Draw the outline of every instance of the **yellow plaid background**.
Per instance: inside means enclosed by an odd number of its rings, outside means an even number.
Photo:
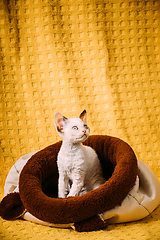
[[[58,1],[52,0],[12,0],[4,1],[0,0],[0,45],[1,49],[0,94],[1,99],[0,106],[0,128],[1,150],[1,161],[6,166],[10,166],[22,155],[42,148],[57,141],[58,137],[54,127],[53,118],[55,111],[59,111],[68,117],[78,116],[83,109],[88,110],[88,122],[91,129],[91,134],[105,134],[119,137],[128,142],[133,148],[138,158],[146,162],[160,178],[160,42],[160,2],[152,0],[146,1],[133,0],[129,1],[115,0],[105,1],[77,0],[79,1],[65,0]]]

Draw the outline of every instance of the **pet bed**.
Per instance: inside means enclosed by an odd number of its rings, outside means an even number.
[[[91,136],[86,140],[84,144],[92,147],[97,153],[101,163],[106,182],[100,188],[93,190],[86,194],[76,197],[71,197],[63,199],[57,198],[58,188],[58,179],[57,156],[62,142],[58,142],[40,151],[24,156],[20,160],[11,170],[6,180],[5,189],[5,196],[0,205],[0,215],[5,219],[15,219],[22,216],[24,219],[51,226],[64,227],[71,226],[78,231],[85,231],[96,230],[104,228],[110,223],[132,221],[140,219],[146,216],[158,206],[160,198],[160,186],[158,180],[150,168],[142,162],[137,160],[132,148],[126,143],[120,139],[109,136]],[[12,174],[12,179],[15,178],[15,184],[10,184],[11,172]]]

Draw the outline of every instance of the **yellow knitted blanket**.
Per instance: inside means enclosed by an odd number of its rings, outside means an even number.
[[[160,35],[160,0],[154,0],[31,0],[0,0],[0,130],[0,197],[3,198],[3,186],[9,170],[21,155],[43,148],[59,140],[55,130],[53,118],[55,111],[60,111],[67,117],[78,117],[83,110],[87,109],[91,134],[103,134],[115,136],[121,138],[130,144],[139,159],[147,163],[160,179]],[[78,233],[68,229],[57,229],[41,226],[20,220],[11,222],[0,219],[0,239],[96,239],[106,239],[110,240],[117,239],[160,239],[159,225],[160,221],[160,207],[147,218],[139,222],[117,225],[110,225],[106,230],[89,233]]]

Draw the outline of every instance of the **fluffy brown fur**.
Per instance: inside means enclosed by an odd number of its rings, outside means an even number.
[[[47,197],[47,192],[55,191],[57,195],[57,184],[58,174],[56,160],[57,162],[57,155],[61,145],[61,142],[54,144],[35,154],[28,162],[21,173],[20,180],[20,197],[25,207],[28,211],[39,219],[53,223],[61,224],[63,223],[78,222],[94,216],[110,209],[121,203],[134,183],[137,175],[137,161],[134,153],[130,147],[126,143],[119,139],[107,136],[91,136],[86,140],[85,144],[90,146],[95,149],[100,159],[106,180],[106,183],[99,188],[86,194],[81,196],[62,199]],[[55,185],[53,179],[57,179]],[[48,185],[47,183],[47,179],[50,178]],[[46,182],[46,186],[42,185]]]
[[[25,209],[20,198],[19,193],[11,193],[4,197],[0,204],[0,216],[4,219],[9,220],[13,220],[20,217],[25,211]]]

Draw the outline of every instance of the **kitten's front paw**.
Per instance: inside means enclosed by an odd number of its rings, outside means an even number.
[[[67,196],[68,197],[74,197],[79,195],[79,194],[75,192],[75,193],[70,192]]]
[[[68,196],[63,193],[59,193],[58,196],[58,198],[66,198]]]

